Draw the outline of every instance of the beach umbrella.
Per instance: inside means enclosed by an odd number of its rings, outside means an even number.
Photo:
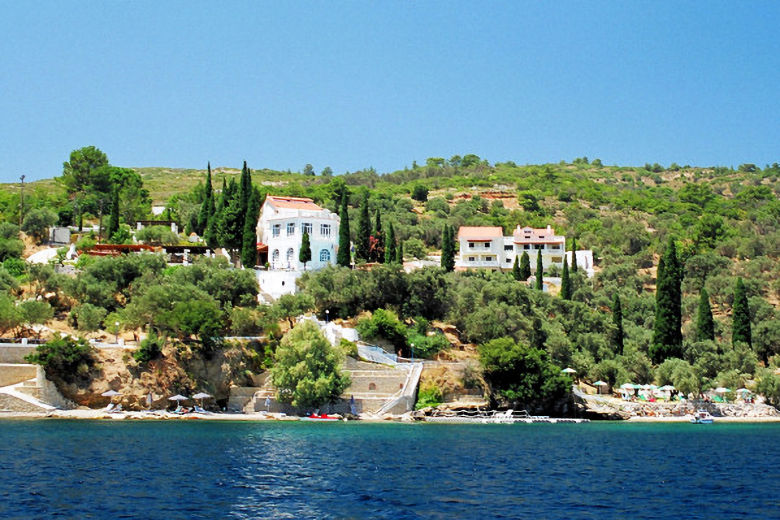
[[[737,393],[750,393],[750,390],[749,390],[745,388],[741,388],[736,390]]]
[[[204,399],[213,397],[211,395],[207,393],[202,392],[194,395],[193,394],[193,399]]]
[[[562,370],[562,373],[572,374],[576,373],[576,370],[569,367],[566,368]]]
[[[671,385],[665,385],[661,387],[660,386],[659,390],[664,391],[670,391],[675,390],[675,387]]]
[[[179,394],[178,394],[168,398],[168,400],[175,401],[179,402],[188,400],[189,398]]]
[[[727,388],[721,387],[719,387],[714,390],[717,393],[725,393],[731,391]]]
[[[101,396],[108,397],[112,397],[122,395],[121,393],[114,390],[109,390],[107,391],[102,393]]]
[[[609,384],[603,381],[599,380],[592,384],[597,387],[598,387],[598,392],[596,393],[601,393],[600,387],[607,386]]]
[[[626,390],[635,388],[633,387],[635,386],[631,383],[624,383],[624,384],[620,386],[620,388]]]

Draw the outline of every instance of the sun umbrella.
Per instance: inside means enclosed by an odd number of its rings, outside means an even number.
[[[727,388],[721,387],[719,387],[714,390],[717,393],[725,393],[731,391]]]
[[[193,394],[193,399],[204,399],[213,397],[211,395],[207,393],[202,392],[194,395]]]
[[[737,393],[750,393],[750,390],[749,390],[745,388],[741,388],[736,390]]]
[[[122,395],[121,393],[114,390],[109,390],[101,394],[101,396],[108,397],[112,397],[120,395]]]
[[[659,390],[664,391],[670,391],[675,390],[675,387],[671,385],[665,385],[661,387],[660,386]]]
[[[172,401],[184,401],[189,399],[189,398],[179,394],[167,398]]]
[[[630,389],[634,389],[634,385],[631,383],[624,383],[624,384],[620,386],[620,388],[626,390]]]
[[[607,383],[603,381],[599,380],[592,384],[595,386],[608,386],[608,383]]]
[[[576,371],[576,370],[569,367],[566,368],[561,371],[564,373],[572,374],[577,372]]]

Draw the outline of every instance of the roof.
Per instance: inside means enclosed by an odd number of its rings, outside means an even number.
[[[272,196],[266,196],[266,203],[270,203],[277,208],[309,210],[313,210],[315,211],[323,209],[315,203],[312,199],[308,198],[294,197]]]
[[[491,240],[494,238],[499,238],[503,237],[503,231],[502,227],[496,226],[462,226],[459,228],[458,237],[459,239],[474,240]]]
[[[556,235],[553,229],[549,226],[546,228],[534,228],[528,227],[520,228],[519,226],[513,231],[513,236],[515,243],[560,243],[565,242],[565,237],[563,236]]]

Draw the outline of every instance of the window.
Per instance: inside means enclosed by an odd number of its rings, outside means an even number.
[[[485,242],[484,244],[484,248],[487,249],[489,249],[491,247],[491,243],[489,242]]]
[[[304,222],[301,227],[302,229],[302,235],[303,233],[307,233],[311,236],[312,232],[313,227],[311,223],[306,223]]]
[[[320,262],[330,262],[331,256],[330,252],[326,249],[324,249],[320,251],[320,255],[319,256]]]
[[[472,256],[471,256],[467,258],[469,262],[474,262],[476,261],[476,257]]]
[[[287,268],[291,268],[294,261],[294,249],[290,247],[287,251],[286,256]]]
[[[504,251],[511,251],[513,250],[513,246],[511,245],[504,245]]]
[[[534,249],[537,250],[541,250],[542,248],[543,247],[539,244],[535,244],[537,245],[534,245]]]
[[[472,242],[469,242],[469,248],[474,248],[475,246],[476,245]]]
[[[560,250],[560,245],[554,245],[550,246],[550,249],[553,250]]]
[[[491,256],[486,256],[485,259],[486,262],[491,262],[493,261],[493,257]]]
[[[280,233],[281,225],[279,224],[273,224],[272,229],[272,236],[275,237],[279,237]]]
[[[280,253],[278,249],[275,249],[272,254],[272,264],[276,264],[279,262],[280,258]]]
[[[295,229],[295,223],[291,223],[293,222],[287,224],[286,231],[287,236],[291,236],[294,235]]]
[[[529,244],[525,244],[523,247],[524,250],[528,250],[530,249],[530,245]]]
[[[562,257],[560,256],[555,256],[551,257],[551,262],[556,263],[561,263],[562,261]]]
[[[320,234],[323,236],[329,237],[331,234],[331,225],[329,224],[321,224],[320,229]]]
[[[510,258],[506,258],[505,262],[507,263],[511,263],[512,261],[512,259]]]

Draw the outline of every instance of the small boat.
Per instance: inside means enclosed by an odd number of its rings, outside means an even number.
[[[713,424],[714,420],[713,416],[705,410],[697,410],[693,415],[690,420],[691,423],[696,424]]]
[[[300,419],[303,421],[338,421],[342,418],[339,416],[333,416],[325,414],[311,414]]]

